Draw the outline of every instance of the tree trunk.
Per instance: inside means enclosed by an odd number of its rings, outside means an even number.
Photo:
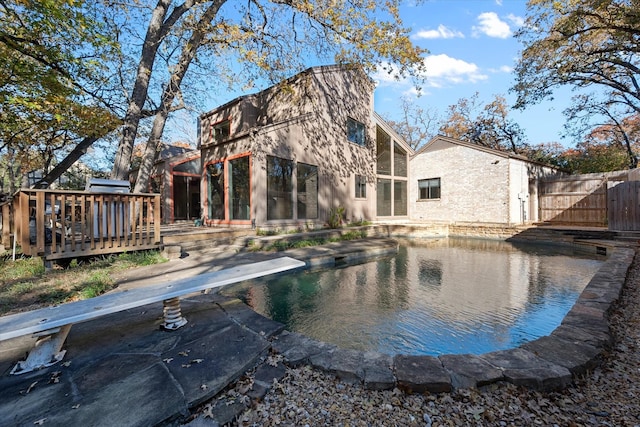
[[[87,150],[99,137],[95,136],[86,137],[59,163],[49,172],[42,178],[33,185],[33,188],[47,188],[73,165],[81,156],[85,154]]]
[[[179,94],[181,83],[189,67],[199,48],[206,33],[208,26],[226,0],[217,0],[212,3],[203,14],[197,26],[193,31],[191,36],[184,46],[177,64],[169,82],[165,88],[162,96],[162,100],[160,108],[154,119],[152,128],[139,169],[138,174],[134,188],[134,192],[143,192],[147,191],[153,166],[158,154],[157,150],[175,97]]]
[[[158,48],[163,37],[168,30],[165,24],[165,18],[172,1],[168,0],[159,0],[152,14],[144,41],[136,79],[123,124],[123,132],[115,158],[111,175],[111,179],[127,180],[131,162],[131,157],[139,123],[142,117],[142,112],[147,96],[149,84]]]

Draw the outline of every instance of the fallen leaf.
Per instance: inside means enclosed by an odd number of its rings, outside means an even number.
[[[49,380],[49,384],[56,384],[60,382],[60,377],[61,371],[56,371],[51,373],[51,376]]]
[[[29,394],[32,389],[37,385],[38,381],[34,381],[28,388],[24,393],[25,394]]]
[[[213,407],[211,404],[207,404],[204,409],[202,415],[203,413],[203,417],[208,418],[214,418],[213,411]]]
[[[278,354],[276,355],[270,355],[267,359],[267,364],[272,365],[270,366],[277,367],[279,363],[279,362],[283,361],[284,357],[282,355]]]
[[[236,390],[241,394],[245,394],[252,389],[253,389],[253,385],[254,383],[252,379],[248,379],[250,380],[244,383],[240,382],[236,385]]]

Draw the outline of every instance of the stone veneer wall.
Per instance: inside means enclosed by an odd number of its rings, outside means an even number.
[[[392,237],[415,238],[444,237],[461,237],[506,240],[519,240],[573,244],[578,240],[613,240],[617,233],[606,230],[585,230],[565,228],[526,226],[512,226],[497,224],[452,223],[417,223],[413,224],[382,224],[366,227],[368,237]]]

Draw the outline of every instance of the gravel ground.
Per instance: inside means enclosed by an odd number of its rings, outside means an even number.
[[[616,343],[610,353],[606,354],[600,368],[582,378],[577,379],[574,386],[561,392],[547,393],[536,392],[506,384],[495,385],[481,390],[471,389],[438,395],[407,395],[398,390],[380,392],[364,390],[362,386],[343,383],[324,373],[307,367],[290,369],[282,380],[276,383],[261,401],[253,403],[233,424],[239,426],[485,426],[539,425],[552,426],[640,426],[640,257],[636,257],[629,272],[623,294],[611,313],[610,320]],[[251,378],[247,378],[227,393],[240,395],[251,387]]]

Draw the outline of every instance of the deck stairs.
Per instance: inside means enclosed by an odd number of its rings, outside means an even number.
[[[238,251],[246,247],[248,241],[256,235],[256,232],[250,228],[223,228],[196,226],[192,223],[175,223],[177,224],[164,225],[160,228],[164,247],[180,247],[181,252],[186,253],[194,251],[197,252],[209,252]]]
[[[640,246],[640,231],[615,231],[604,228],[590,227],[548,226],[538,226],[525,228],[507,240],[534,241],[547,241],[565,243],[578,243],[582,245],[590,245],[595,247],[606,246],[613,240],[620,246],[636,247]]]

